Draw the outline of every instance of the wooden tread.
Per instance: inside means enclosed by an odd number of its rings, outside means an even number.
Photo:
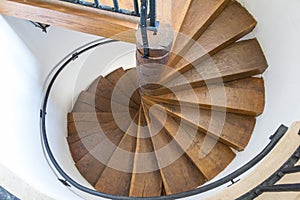
[[[162,109],[177,120],[180,120],[185,123],[193,127],[195,127],[202,133],[206,134],[215,139],[239,151],[241,151],[245,149],[249,141],[255,125],[256,120],[255,117],[243,115],[208,110],[199,108],[200,109],[196,109],[192,107],[179,106],[159,103],[160,106],[156,109]],[[156,103],[144,97],[144,102],[145,102],[152,107]]]
[[[178,33],[184,20],[190,7],[192,0],[179,0],[175,1],[172,1],[172,27],[176,34],[177,31]]]
[[[208,84],[216,83],[221,82],[226,82],[239,79],[261,74],[266,70],[268,65],[262,50],[257,40],[255,39],[248,40],[237,42],[230,46],[222,50],[216,54],[200,63],[193,68],[187,71],[181,75],[165,83],[165,87],[167,87],[174,91],[183,90],[189,87],[199,87]],[[158,90],[153,93],[160,94],[164,93],[164,90]]]
[[[164,129],[163,129],[156,133],[157,129],[158,121],[151,123],[150,122],[149,114],[146,108],[144,107],[145,118],[146,118],[148,124],[153,124],[149,128],[150,134],[159,168],[160,168],[160,172],[166,193],[167,195],[174,194],[189,190],[194,189],[205,182],[206,180],[204,176],[190,160],[186,156],[182,155],[182,151],[178,145],[170,138]],[[151,120],[155,120],[152,116]]]
[[[144,116],[142,109],[140,109],[139,114],[139,126],[137,132],[137,137],[135,154],[132,177],[131,180],[129,196],[134,197],[154,197],[162,195],[162,180],[160,175],[159,170],[151,140],[149,131],[146,126],[147,125]]]
[[[201,173],[205,176],[206,180],[210,180],[218,174],[225,169],[235,156],[235,153],[227,146],[210,137],[205,137],[205,134],[201,132],[196,128],[183,123],[168,116],[166,121],[164,124],[165,129],[169,136],[175,140]],[[157,110],[152,110],[152,114],[157,120],[162,119],[162,115],[161,111]]]
[[[256,22],[254,18],[250,15],[248,11],[244,8],[237,2],[233,1],[230,5],[227,6],[224,10],[217,18],[207,29],[196,42],[185,54],[180,57],[184,58],[177,62],[176,60],[168,65],[178,72],[183,73],[187,71],[198,64],[205,59],[206,59],[207,55],[213,55],[244,36],[253,30],[256,26]],[[162,81],[170,80],[175,75],[174,72],[169,72]]]
[[[134,156],[133,153],[135,151],[136,141],[136,126],[133,125],[134,121],[132,123],[123,137],[118,147],[113,154],[110,159],[107,165],[96,184],[95,187],[97,190],[102,192],[122,196],[129,196],[130,184],[132,173]],[[122,166],[122,172],[114,168],[118,166]]]
[[[246,78],[244,79],[238,80],[221,84],[215,84],[196,88],[182,91],[176,92],[176,95],[172,93],[162,95],[154,96],[147,97],[155,101],[177,105],[181,104],[182,105],[222,111],[226,111],[231,113],[242,114],[253,116],[258,116],[263,112],[264,108],[265,99],[264,94],[264,82],[262,78]]]
[[[95,99],[102,98],[100,99],[104,98],[110,101],[112,100],[113,101],[122,105],[127,106],[128,102],[130,107],[138,109],[138,103],[137,103],[127,94],[122,86],[124,86],[128,85],[128,81],[123,83],[118,84],[118,87],[117,87],[104,77],[101,76],[95,80],[87,90],[90,94],[95,94]],[[117,98],[113,98],[113,94],[115,97],[119,97]],[[122,77],[118,77],[120,78],[115,82],[119,82],[117,81]]]
[[[175,40],[172,48],[172,52],[176,52],[177,57],[172,57],[168,60],[171,67],[172,63],[176,62],[180,59],[180,55],[184,55],[193,44],[192,40],[197,40],[204,32],[212,22],[216,19],[226,6],[229,1],[227,0],[216,0],[212,1],[200,0],[194,0],[190,2],[189,8],[181,25],[179,31],[180,34]],[[175,11],[176,14],[179,11]],[[180,35],[185,35],[184,37]]]

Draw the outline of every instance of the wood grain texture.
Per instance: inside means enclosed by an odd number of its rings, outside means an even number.
[[[113,103],[115,113],[116,112],[124,112],[128,111],[134,113],[136,113],[136,105],[130,104],[132,103],[128,104],[131,106],[126,105],[122,105],[117,102],[112,102],[111,100],[101,96],[88,92],[82,91],[84,92],[81,92],[74,105],[72,112],[112,112],[112,105]],[[123,103],[126,104],[128,103]]]
[[[176,93],[176,95],[173,93],[162,95],[148,97],[155,101],[177,105],[179,104],[189,106],[222,111],[226,111],[231,113],[242,114],[253,116],[259,115],[263,112],[265,103],[264,82],[262,78],[246,78],[244,79],[238,80],[221,84],[214,84],[210,85],[182,91]]]
[[[120,118],[124,120],[118,122],[118,124],[115,122],[114,117],[111,113],[107,113],[100,112],[96,113],[69,113],[68,116],[68,135],[67,139],[69,144],[73,143],[85,137],[90,136],[90,135],[99,133],[101,131],[108,131],[118,129],[119,124],[122,128],[127,129],[131,122],[131,119],[128,119],[127,115],[129,114],[125,113],[118,113],[117,119],[118,118]]]
[[[109,160],[114,152],[116,148],[119,144],[124,134],[121,130],[117,128],[118,129],[112,130],[106,130],[99,136],[101,136],[101,140],[94,148],[90,149],[88,149],[88,153],[83,157],[75,164],[79,171],[83,176],[91,185],[95,186],[101,174],[105,168]]]
[[[134,101],[128,93],[127,88],[122,87],[121,85],[128,85],[128,82],[126,82],[122,81],[122,82],[116,85],[112,84],[110,81],[105,78],[101,76],[95,80],[87,90],[90,93],[95,94],[96,102],[98,97],[102,99],[102,97],[108,100],[113,101],[121,105],[126,106],[129,104],[130,107],[138,109],[138,103],[134,102]],[[118,80],[121,78],[119,76]],[[118,82],[117,79],[116,82]]]
[[[100,175],[103,171],[105,167],[105,165],[95,158],[92,154],[88,153],[78,161],[75,165],[78,170],[81,174],[90,184],[94,186]]]
[[[86,154],[92,149],[100,142],[102,138],[100,134],[93,134],[91,135],[83,138],[79,141],[75,142],[71,144],[69,144],[70,151],[72,155],[74,161],[77,162]]]
[[[239,79],[261,74],[266,70],[268,65],[262,50],[257,40],[252,38],[251,40],[241,41],[234,44],[222,50],[216,54],[197,65],[193,68],[187,71],[180,76],[173,79],[166,83],[166,87],[170,88],[173,90],[182,90],[188,87],[186,86],[197,87],[202,86],[208,83],[226,82]],[[162,92],[163,91],[158,91],[155,93]]]
[[[193,44],[193,41],[199,40],[199,38],[213,21],[216,19],[226,6],[230,0],[213,0],[209,1],[205,0],[193,0],[190,4],[179,30],[180,34],[176,39],[173,46],[172,51],[176,53],[171,55],[178,55],[174,57],[171,56],[169,64],[171,66],[175,65],[180,59],[180,55],[184,55]],[[176,13],[179,11],[175,11]]]
[[[180,119],[178,120],[173,119],[171,116],[168,116],[166,122],[162,124],[165,129],[171,138],[173,138],[179,145],[185,153],[185,154],[194,164],[205,177],[209,181],[226,168],[230,162],[234,159],[235,153],[228,146],[223,144],[219,142],[215,139],[210,137],[199,131],[197,127],[192,127],[184,123],[180,123]],[[157,109],[152,111],[153,116],[157,119],[161,119],[163,118],[161,110]],[[148,108],[151,106],[150,104]]]
[[[197,168],[187,157],[185,157],[184,153],[176,143],[177,142],[172,142],[172,140],[168,135],[164,129],[157,132],[158,119],[151,118],[151,124],[149,129],[158,164],[163,182],[164,187],[166,194],[174,194],[193,189],[205,182],[205,178],[201,172]],[[148,109],[144,107],[145,116],[148,124],[150,124],[150,120],[149,116]],[[163,148],[165,150],[160,150]]]
[[[151,197],[160,196],[162,192],[162,180],[159,172],[157,163],[152,144],[150,137],[150,134],[147,128],[141,128],[147,126],[144,118],[144,114],[140,108],[139,115],[139,127],[137,133],[137,139],[134,162],[132,178],[131,177],[130,191],[129,196],[134,197]]]
[[[177,31],[178,33],[185,19],[191,4],[192,0],[175,0],[177,1],[172,1],[172,26],[175,33],[175,35]]]
[[[129,69],[126,73],[123,68],[119,68],[117,69],[105,76],[105,78],[121,91],[127,96],[130,97],[131,103],[133,107],[133,104],[140,106],[140,95],[138,91],[137,92],[138,86],[137,81],[138,83],[138,78],[136,72],[135,73],[134,68]]]
[[[139,18],[124,15],[113,12],[104,11],[99,9],[90,8],[85,6],[77,5],[71,3],[59,1],[37,0],[29,0],[31,1],[23,0],[4,0],[0,2],[0,13],[5,15],[12,16],[29,20],[36,21],[51,25],[58,26],[82,32],[101,36],[115,39],[128,42],[135,43],[135,33]]]
[[[191,48],[182,56],[185,59],[181,59],[176,65],[169,66],[173,68],[178,72],[183,73],[187,71],[202,61],[207,58],[207,55],[212,55],[216,53],[229,45],[233,43],[253,30],[256,26],[256,22],[254,18],[249,14],[249,12],[238,3],[234,1],[234,2],[227,6],[224,10],[210,26],[206,30]],[[174,72],[170,72],[166,76],[164,80],[170,80],[173,75],[174,77]]]
[[[202,133],[207,134],[225,144],[239,151],[243,151],[248,144],[251,137],[256,121],[255,117],[251,116],[228,113],[203,109],[200,108],[196,109],[192,107],[178,106],[174,105],[162,104],[160,104],[168,114],[178,120],[182,119],[181,120],[185,123],[189,124],[190,126],[197,127]]]
[[[106,193],[122,196],[129,196],[130,184],[131,178],[134,158],[134,154],[136,145],[136,137],[137,131],[136,127],[132,123],[124,135],[118,147],[113,154],[109,160],[108,164],[101,175],[95,186],[96,190]],[[122,171],[120,171],[114,167],[122,167]]]

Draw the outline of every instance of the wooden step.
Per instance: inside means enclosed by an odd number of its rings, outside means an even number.
[[[106,141],[106,137],[112,142],[116,142],[118,145],[118,142],[121,138],[123,134],[116,123],[112,118],[112,116],[107,113],[97,113],[97,115],[94,113],[75,113],[67,115],[69,120],[68,122],[68,138],[67,138],[69,145],[71,153],[75,162],[79,161],[82,157],[90,151],[101,142]],[[107,119],[102,122],[101,117],[108,116],[111,120]],[[131,122],[130,120],[124,120],[124,126],[126,122],[128,127]]]
[[[132,174],[134,156],[133,152],[135,152],[136,145],[136,141],[137,127],[133,122],[130,126],[127,131],[123,136],[118,147],[114,152],[107,165],[100,177],[95,186],[96,190],[106,193],[111,194],[122,196],[129,196],[131,178]],[[114,168],[116,167],[122,167],[122,172]]]
[[[178,120],[173,119],[171,116],[168,116],[166,121],[163,125],[170,137],[176,141],[185,153],[199,170],[203,174],[207,180],[210,180],[226,168],[229,163],[234,159],[235,153],[226,145],[222,143],[218,142],[218,137],[217,140],[209,136],[207,136],[203,133],[199,131],[197,127],[192,127],[180,122],[180,119]],[[158,120],[163,118],[163,113],[159,110],[154,108],[151,114]],[[147,105],[148,110],[152,105]]]
[[[97,97],[97,100],[95,94],[83,91],[84,92],[81,92],[74,106],[72,111],[75,112],[101,112],[99,111],[106,112],[111,112],[111,101],[103,97]]]
[[[127,91],[123,91],[117,87],[105,78],[101,76],[95,80],[87,90],[90,93],[95,94],[96,100],[98,97],[102,98],[102,97],[110,101],[113,101],[126,107],[129,102],[130,107],[137,108],[138,110],[138,104],[131,100],[130,96],[126,93],[128,93]],[[128,85],[128,83],[123,83],[124,85]],[[113,94],[114,92],[114,96],[113,98]]]
[[[180,34],[175,40],[171,51],[177,53],[171,55],[176,55],[175,57],[171,57],[169,61],[170,66],[180,60],[180,55],[184,55],[193,44],[193,41],[198,40],[199,38],[205,31],[208,27],[219,15],[227,5],[229,2],[229,0],[216,0],[212,1],[202,0],[193,0],[190,4],[179,30]],[[179,11],[175,11],[176,14]]]
[[[229,45],[233,43],[244,36],[250,32],[255,28],[256,24],[255,20],[249,13],[246,9],[241,6],[238,2],[234,1],[228,6],[224,10],[217,18],[207,29],[201,36],[193,46],[184,54],[183,59],[178,62],[174,63],[174,62],[169,65],[176,71],[182,73],[186,72],[194,66],[198,65],[202,61],[207,58],[207,54],[212,55],[223,49]],[[170,80],[174,76],[174,72],[169,72],[165,77],[163,81]]]
[[[177,1],[172,1],[172,27],[176,35],[176,32],[180,32],[179,31],[187,14],[191,4],[192,0],[175,0]]]
[[[150,132],[151,138],[160,170],[160,172],[165,190],[167,195],[174,194],[194,189],[205,182],[206,180],[204,176],[197,168],[184,154],[182,150],[168,135],[164,129],[160,130],[158,133],[156,132],[160,122],[156,121],[152,116],[151,119],[151,124],[147,108],[143,107],[145,115],[147,122],[150,126],[149,130]]]
[[[224,144],[229,146],[239,151],[243,151],[246,147],[249,141],[255,125],[256,120],[255,117],[224,112],[214,111],[203,109],[197,109],[190,107],[171,105],[160,103],[158,104],[161,105],[157,108],[168,113],[167,114],[173,117],[177,120],[180,120],[190,126],[195,127],[201,132],[208,135],[213,138],[218,140]],[[155,105],[155,102],[149,100],[144,97],[144,102],[151,106]]]
[[[92,134],[92,135],[82,138],[79,141],[69,144],[70,151],[72,155],[74,161],[77,162],[92,149],[102,140],[102,134]]]
[[[88,153],[83,157],[75,164],[76,166],[76,167],[81,174],[90,184],[94,186],[100,175],[103,171],[105,167],[105,165],[95,158],[91,153]]]
[[[102,140],[95,147],[88,151],[88,153],[86,154],[75,164],[79,171],[83,176],[91,185],[95,186],[101,174],[105,168],[110,158],[114,152],[116,147],[118,146],[124,134],[120,129],[115,129],[117,130],[110,131],[106,131],[100,136],[102,136]]]
[[[145,120],[144,118],[144,114],[140,108],[139,115],[139,125],[137,133],[137,137],[135,154],[134,161],[133,170],[130,187],[130,191],[129,196],[134,197],[153,197],[160,196],[162,192],[162,180],[159,172],[157,163],[152,143],[150,138],[150,134]]]
[[[155,101],[170,104],[178,105],[180,104],[186,106],[223,111],[226,111],[232,113],[248,115],[253,116],[258,116],[263,112],[264,108],[265,101],[264,86],[264,82],[262,78],[247,78],[239,80],[224,83],[224,85],[220,84],[216,84],[195,88],[193,89],[176,92],[176,95],[173,93],[155,96],[146,97]]]
[[[109,123],[104,123],[100,125],[99,124],[95,124],[89,123],[91,124],[80,123],[76,125],[75,125],[72,123],[68,124],[68,132],[69,136],[67,138],[68,143],[71,144],[80,140],[84,138],[95,134],[99,134],[99,132],[104,131],[112,131],[118,129],[118,127],[116,123],[114,122],[107,122]]]
[[[125,75],[126,72],[125,71],[122,67],[119,68],[106,75],[105,78],[109,81],[114,85],[116,85],[121,77]]]
[[[126,106],[122,105],[117,102],[112,102],[109,100],[103,97],[95,95],[95,94],[83,91],[79,96],[73,108],[72,112],[112,112],[112,103],[114,107],[114,111],[123,112],[129,111],[131,113],[135,113],[137,112],[136,108]]]
[[[87,122],[84,121],[80,122],[69,122],[68,125],[68,131],[69,135],[80,134],[78,135],[84,134],[84,133],[89,131],[92,132],[97,130],[101,131],[102,130],[112,130],[118,128],[118,126],[115,121],[105,122],[107,123],[91,122]]]
[[[73,143],[85,137],[90,136],[90,135],[99,133],[99,131],[106,131],[115,130],[119,128],[119,124],[123,130],[126,130],[130,124],[132,119],[128,119],[126,113],[119,113],[117,114],[118,120],[120,117],[123,120],[119,120],[118,125],[114,120],[114,116],[110,113],[105,113],[99,112],[97,113],[69,113],[68,116],[68,137],[67,139],[69,144]],[[122,118],[122,114],[125,117],[123,118]]]
[[[249,77],[256,75],[261,74],[265,71],[268,65],[262,50],[257,40],[255,39],[248,40],[237,42],[230,46],[222,50],[216,54],[197,65],[193,68],[187,71],[180,76],[176,77],[165,84],[165,86],[171,89],[176,91],[185,89],[188,87],[199,87],[209,83],[225,82],[239,79]],[[157,91],[154,93],[162,93],[162,91]]]
[[[132,68],[126,71],[122,68],[118,68],[106,76],[104,77],[119,89],[127,96],[130,97],[133,102],[137,105],[141,104],[140,103],[140,96],[138,92],[137,93],[138,83],[137,85],[138,81],[136,70],[136,68]]]
[[[89,112],[81,112],[75,113],[77,112],[71,112],[73,113],[68,113],[67,118],[67,119],[69,123],[72,122],[84,121],[89,122],[99,122],[97,121],[104,123],[109,122],[113,120],[113,114],[110,112],[95,112],[97,113]]]

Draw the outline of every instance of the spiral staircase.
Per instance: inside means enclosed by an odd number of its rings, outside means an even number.
[[[187,41],[178,36],[174,41],[171,53],[167,65],[173,70],[164,73],[158,83],[161,87],[154,89],[149,93],[144,93],[139,84],[139,78],[136,67],[125,70],[121,67],[103,76],[99,76],[86,90],[81,92],[76,101],[72,111],[68,115],[68,144],[76,166],[81,175],[98,191],[119,196],[142,197],[154,197],[180,193],[194,189],[212,179],[227,167],[239,151],[243,151],[247,146],[254,128],[257,116],[263,113],[265,103],[264,80],[260,75],[267,69],[267,63],[259,43],[256,39],[241,39],[255,28],[256,22],[249,12],[236,1],[222,0],[207,1],[201,0],[195,0],[182,7],[182,1],[176,1],[174,6],[177,10],[177,17],[173,16],[173,29],[191,40]],[[199,51],[199,44],[204,51]],[[167,146],[165,152],[160,150]]]

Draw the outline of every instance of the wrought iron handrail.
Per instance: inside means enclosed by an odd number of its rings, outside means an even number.
[[[55,158],[50,147],[47,134],[46,127],[47,106],[52,89],[56,80],[60,75],[60,74],[70,63],[78,58],[82,54],[96,47],[118,41],[107,39],[102,39],[88,44],[81,47],[72,52],[61,61],[50,74],[54,74],[52,78],[48,76],[50,81],[46,80],[45,85],[45,91],[42,102],[40,114],[41,126],[41,135],[42,145],[44,150],[46,154],[45,156],[49,163],[51,168],[50,161],[55,169],[60,175],[62,179],[58,177],[58,180],[68,187],[72,187],[76,188],[81,191],[85,192],[89,194],[101,197],[112,199],[128,200],[135,199],[141,199],[139,198],[128,197],[118,196],[112,195],[99,192],[86,187],[78,183],[74,180],[64,171]],[[270,141],[268,145],[256,156],[246,164],[232,173],[216,181],[193,190],[177,194],[169,195],[165,196],[146,198],[142,199],[151,199],[155,200],[172,199],[182,198],[199,194],[206,192],[231,182],[244,173],[250,169],[263,159],[276,145],[282,137],[286,132],[288,128],[282,125],[278,129],[275,134],[270,137]]]
[[[96,8],[103,10],[115,12],[122,14],[129,15],[133,16],[140,17],[141,13],[140,12],[138,0],[132,0],[132,3],[134,10],[129,10],[126,8],[121,8],[119,5],[119,0],[115,0],[111,0],[113,5],[113,6],[106,5],[102,4],[97,0],[93,0],[93,2],[89,1],[81,0],[60,0],[63,1],[68,2],[85,6],[89,7]],[[154,27],[156,24],[156,0],[146,0],[149,1],[150,8],[148,13],[146,17],[150,19],[150,23],[149,25]]]
[[[123,14],[139,17],[140,17],[140,21],[141,33],[143,45],[144,53],[144,57],[147,58],[149,57],[149,48],[147,31],[147,27],[151,27],[151,31],[152,30],[156,31],[157,29],[158,24],[156,20],[156,0],[140,0],[141,6],[140,10],[138,0],[133,0],[133,6],[134,10],[127,10],[119,7],[119,1],[117,0],[112,0],[113,6],[113,7],[106,5],[104,5],[100,4],[98,0],[94,0],[93,2],[82,0],[62,0],[60,1],[64,1],[82,5],[90,7],[97,8],[104,10],[116,12]],[[147,19],[149,19],[149,23],[147,23]],[[149,10],[148,7],[148,3],[149,5]]]

